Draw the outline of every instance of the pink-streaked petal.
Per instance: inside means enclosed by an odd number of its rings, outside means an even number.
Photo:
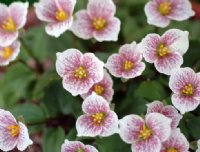
[[[105,19],[109,19],[113,17],[116,11],[116,8],[112,0],[103,0],[105,1],[99,0],[89,0],[88,6],[87,7],[88,13],[91,17],[92,18],[97,17],[101,17]]]
[[[173,10],[171,14],[167,15],[167,17],[174,20],[181,21],[185,20],[195,15],[195,13],[192,9],[191,2],[190,4],[189,0],[175,0],[177,1],[172,1],[173,5]]]
[[[59,7],[63,9],[68,15],[69,16],[71,16],[73,12],[75,4],[76,4],[77,0],[58,0],[57,6],[58,4],[59,6]]]
[[[19,122],[20,129],[20,133],[18,137],[18,141],[17,146],[18,150],[23,151],[30,145],[34,143],[33,142],[29,137],[28,129],[27,128],[23,123]]]
[[[1,124],[0,122],[0,127],[5,127],[15,125],[17,124],[16,120],[12,114],[8,111],[6,111],[2,109],[0,109],[0,120]]]
[[[75,14],[76,18],[73,23],[72,27],[70,29],[74,34],[80,38],[85,39],[85,40],[89,39],[93,37],[93,27],[91,23],[92,22],[89,16],[85,10],[80,10],[82,11],[79,11]]]
[[[99,31],[94,31],[93,34],[94,38],[98,41],[100,42],[105,41],[116,41],[118,40],[118,36],[120,31],[120,27],[121,23],[119,19],[115,17],[113,18],[108,21],[107,20],[107,24],[106,26],[103,30]]]
[[[187,97],[182,95],[174,94],[172,96],[172,102],[175,107],[183,114],[186,112],[192,111],[196,109],[200,103],[200,99],[198,99],[194,97]]]
[[[62,152],[75,152],[79,149],[83,149],[84,151],[85,147],[84,144],[78,141],[74,141],[64,140],[66,141],[62,144],[61,151]]]
[[[96,95],[96,93],[92,93],[92,95],[88,96],[84,101],[82,105],[83,112],[87,113],[88,114],[93,114],[97,113],[102,112],[106,113],[109,112],[110,109],[109,104],[103,97]]]
[[[170,19],[169,19],[165,16],[163,16],[159,13],[157,9],[158,5],[157,2],[153,1],[148,2],[145,6],[145,13],[147,17],[147,20],[148,24],[154,25],[160,27],[165,28],[163,27],[167,27],[170,23]]]
[[[132,152],[160,152],[161,148],[161,143],[159,138],[154,136],[146,140],[142,141],[138,141],[132,144]]]
[[[179,52],[181,55],[185,54],[189,47],[189,40],[188,35],[189,37],[189,32],[187,31],[182,31],[178,29],[171,29],[169,30],[163,34],[162,38],[162,42],[171,50],[174,52],[175,51]]]
[[[71,27],[73,22],[73,17],[69,17],[66,21],[62,22],[57,22],[49,23],[45,28],[45,29],[47,33],[48,34],[57,38],[58,37]]]
[[[100,136],[105,137],[111,136],[111,135],[115,133],[119,133],[118,122],[118,117],[116,113],[112,111],[108,113],[107,113],[103,123],[102,130]]]
[[[56,63],[56,70],[58,74],[62,77],[63,77],[71,71],[71,69],[73,69],[76,64],[80,63],[81,58],[82,54],[79,50],[75,49],[67,49],[69,50],[64,50],[66,51],[59,53],[61,52],[56,53],[57,58]]]
[[[94,124],[93,123],[93,122],[90,115],[83,115],[79,117],[76,122],[76,129],[78,134],[76,135],[79,136],[94,137],[98,135],[100,135],[100,134],[102,130],[102,126],[98,126]]]
[[[13,2],[9,7],[9,9],[11,17],[13,20],[15,24],[17,29],[18,29],[22,28],[25,24],[27,20],[27,16],[29,3],[28,2],[24,3],[20,2]]]
[[[85,151],[88,152],[98,152],[98,151],[95,147],[88,145],[85,146]]]
[[[154,136],[157,136],[162,142],[167,140],[169,137],[171,133],[171,124],[172,120],[169,118],[159,113],[151,113],[147,115],[146,116],[146,123],[148,127],[152,130]]]
[[[143,119],[140,117],[136,115],[130,115],[126,116],[120,120],[119,121],[120,136],[124,142],[131,144],[137,141],[138,140],[139,132],[145,123]]]
[[[147,104],[147,114],[152,113],[156,113],[154,112],[161,113],[162,111],[164,106],[162,102],[158,101],[154,101],[151,103]]]
[[[11,45],[17,38],[19,33],[17,32],[19,31],[13,32],[8,32],[1,29],[0,30],[0,46],[5,47]]]
[[[0,3],[0,25],[2,25],[5,20],[6,20],[9,15],[8,7],[4,4]]]
[[[156,61],[158,57],[157,56],[157,52],[156,50],[158,46],[161,42],[161,39],[159,35],[155,34],[148,34],[142,41],[139,45],[138,47],[140,48],[137,48],[141,50],[142,53],[143,51],[143,56],[146,61],[150,63],[154,63],[155,61],[155,59]]]
[[[181,133],[179,128],[178,128],[174,130],[173,130],[170,137],[169,136],[168,140],[163,143],[162,144],[162,150],[164,151],[168,148],[174,148],[179,152],[188,152],[189,148],[189,144],[185,136]]]
[[[175,69],[180,68],[183,63],[183,58],[179,52],[172,52],[167,55],[163,57],[159,57],[155,62],[154,64],[157,71],[164,74],[169,75],[171,75],[172,70]]]

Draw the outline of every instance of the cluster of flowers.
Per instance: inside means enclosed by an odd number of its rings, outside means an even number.
[[[87,53],[83,54],[78,50],[73,48],[57,54],[56,67],[57,73],[63,78],[63,87],[74,96],[80,95],[84,100],[82,106],[84,114],[77,119],[76,128],[79,136],[94,137],[96,136],[107,137],[117,132],[125,143],[132,144],[132,152],[187,152],[189,149],[189,144],[187,140],[177,127],[181,118],[183,113],[195,110],[200,103],[200,73],[196,73],[190,68],[181,68],[183,61],[183,56],[189,48],[188,32],[175,29],[170,29],[161,36],[157,34],[149,34],[138,44],[135,42],[121,46],[119,53],[113,54],[109,57],[106,64],[101,61],[92,53]],[[120,28],[120,20],[115,17],[116,8],[112,0],[89,0],[86,10],[80,10],[75,14],[76,18],[73,22],[73,11],[77,0],[42,0],[35,4],[36,15],[39,19],[48,23],[45,29],[48,34],[53,36],[58,37],[64,32],[69,29],[77,36],[83,39],[89,39],[94,38],[98,41],[117,41]],[[159,101],[155,101],[147,105],[148,109],[145,118],[132,114],[125,117],[119,120],[117,114],[109,107],[114,93],[112,86],[113,82],[111,77],[106,70],[107,69],[113,76],[127,80],[141,75],[145,68],[145,63],[142,61],[144,57],[146,62],[153,63],[158,72],[170,76],[169,87],[173,91],[172,100],[174,106],[165,106]],[[18,30],[24,26],[26,19],[28,3],[21,3],[17,2],[12,4],[8,7],[0,3],[0,61],[1,65],[7,65],[10,61],[14,59],[19,52],[20,43],[16,40],[18,37]],[[195,15],[188,0],[152,0],[145,5],[145,12],[148,19],[148,23],[161,27],[166,27],[169,23],[171,19],[181,21]],[[12,150],[15,147],[22,151],[33,142],[29,138],[28,131],[25,125],[21,122],[17,122],[10,112],[4,110],[0,110],[0,149],[4,151]],[[92,146],[86,145],[78,141],[70,141],[66,140],[62,147],[62,152],[97,152],[97,149]],[[181,113],[180,115],[176,109],[178,109]]]

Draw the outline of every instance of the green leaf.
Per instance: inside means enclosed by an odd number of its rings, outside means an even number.
[[[195,140],[196,140],[200,139],[200,128],[199,130],[200,122],[200,116],[197,117],[193,116],[192,117],[186,120],[187,124],[187,129],[188,127],[189,132],[193,138]]]

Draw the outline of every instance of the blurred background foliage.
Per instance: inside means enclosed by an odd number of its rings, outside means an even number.
[[[173,28],[177,28],[182,30],[186,30],[190,32],[190,46],[188,51],[184,56],[184,66],[192,67],[196,72],[200,72],[200,20],[193,19],[181,22],[172,22],[168,28],[161,29],[147,24],[146,18],[143,10],[145,3],[149,0],[116,0],[117,10],[116,16],[120,18],[122,24],[118,42],[107,42],[99,43],[94,40],[82,40],[76,37],[69,31],[65,32],[62,36],[57,39],[46,34],[44,30],[44,24],[40,24],[27,29],[23,38],[24,43],[29,47],[37,60],[37,65],[25,50],[27,46],[22,46],[19,57],[19,62],[15,62],[5,68],[0,68],[0,107],[11,111],[16,117],[23,116],[28,127],[35,144],[28,149],[27,152],[38,152],[42,151],[47,152],[60,152],[60,148],[65,139],[74,140],[78,140],[95,145],[101,152],[118,152],[122,151],[127,152],[131,151],[130,145],[125,144],[117,134],[110,137],[93,139],[89,138],[76,138],[75,122],[77,117],[82,114],[81,105],[83,100],[79,97],[74,97],[62,88],[62,79],[56,74],[55,67],[56,52],[63,51],[68,48],[77,48],[83,52],[94,52],[101,60],[105,62],[110,54],[118,51],[119,47],[123,44],[135,41],[140,42],[143,37],[147,34],[156,32],[161,34],[168,29]],[[155,100],[160,100],[167,104],[171,104],[171,92],[168,86],[168,76],[160,74],[156,71],[153,65],[146,63],[147,67],[142,76],[124,83],[119,79],[113,77],[115,94],[113,100],[116,112],[120,118],[128,114],[134,114],[145,115],[147,109],[146,104]],[[200,139],[200,107],[194,111],[185,114],[179,126],[190,142]],[[87,0],[77,0],[76,11],[86,8]],[[20,59],[33,66],[33,69],[28,68]],[[9,4],[13,0],[2,0],[0,1]],[[30,0],[31,4],[36,1]]]

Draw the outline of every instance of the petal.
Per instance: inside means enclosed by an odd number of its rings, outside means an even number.
[[[71,16],[73,12],[74,8],[75,5],[77,1],[75,0],[58,0],[58,4],[60,8],[61,7],[68,15],[69,16]]]
[[[88,145],[85,146],[85,151],[90,152],[98,152],[98,151],[95,147]]]
[[[120,31],[120,27],[121,23],[119,19],[114,17],[107,21],[107,25],[106,26],[103,30],[99,31],[94,31],[93,34],[94,38],[98,41],[100,42],[105,41],[116,41],[118,40],[118,36]]]
[[[146,116],[146,123],[149,128],[153,131],[153,135],[158,137],[162,142],[167,140],[169,137],[171,133],[171,124],[172,120],[161,114],[157,113],[151,113],[147,115]]]
[[[181,133],[179,128],[178,128],[174,130],[173,130],[171,134],[171,135],[168,140],[163,143],[162,144],[162,149],[164,150],[168,148],[175,148],[178,150],[176,151],[184,152],[188,152],[189,148],[189,144],[185,136]]]
[[[70,30],[78,37],[86,40],[92,38],[93,36],[93,27],[91,22],[92,22],[89,16],[85,10],[80,10],[82,11],[79,11],[75,14],[76,18],[74,21],[72,26]]]
[[[175,0],[177,1],[172,1],[173,5],[173,9],[172,13],[167,16],[169,18],[174,20],[181,21],[185,20],[195,15],[195,13],[192,9],[191,2],[190,4],[189,0]]]
[[[162,102],[158,101],[153,101],[152,103],[148,104],[147,105],[147,114],[157,112],[157,113],[161,113],[164,106]]]
[[[172,102],[175,107],[183,114],[186,112],[192,111],[196,109],[200,103],[200,100],[193,97],[186,97],[182,95],[174,94],[172,96]]]
[[[132,148],[131,148],[133,152],[160,152],[161,148],[161,143],[159,138],[157,137],[154,137],[150,138],[146,140],[142,141],[138,141],[132,144]]]
[[[105,19],[109,19],[113,17],[116,11],[116,7],[113,2],[112,0],[103,0],[105,1],[99,0],[89,0],[88,6],[87,7],[88,13],[91,17],[92,18],[97,17],[101,17]]]
[[[28,2],[24,3],[20,2],[13,2],[9,7],[11,17],[13,20],[17,28],[18,29],[22,28],[25,24],[27,20],[27,16],[29,3]]]
[[[70,16],[67,20],[63,22],[59,22],[49,23],[45,28],[45,29],[47,33],[48,34],[57,38],[72,26],[73,21],[73,17]]]
[[[101,131],[102,131],[102,127],[100,126],[94,125],[93,123],[90,115],[83,115],[79,117],[76,122],[76,129],[78,134],[76,135],[79,136],[94,137],[98,135],[100,135]]]
[[[102,129],[100,136],[105,137],[111,136],[111,135],[115,133],[119,133],[118,122],[118,117],[116,113],[112,111],[108,113],[107,113],[103,124]]]
[[[181,55],[185,54],[189,47],[189,40],[188,35],[189,37],[189,32],[187,31],[182,31],[178,29],[171,29],[169,30],[163,34],[162,39],[163,43],[168,47],[170,48],[170,50],[179,52]]]
[[[0,46],[5,47],[10,45],[17,39],[18,35],[18,31],[16,32],[8,32],[1,29],[0,30]]]
[[[75,152],[79,149],[85,149],[85,145],[82,143],[78,141],[72,141],[64,140],[66,141],[62,144],[61,151],[62,152]]]
[[[183,58],[179,52],[172,52],[167,55],[163,57],[159,57],[154,64],[156,69],[157,69],[158,72],[168,75],[171,75],[172,70],[175,69],[180,68],[183,63]]]
[[[83,112],[88,114],[92,114],[100,112],[102,112],[106,113],[110,111],[109,103],[102,97],[97,95],[94,93],[91,94],[93,95],[88,96],[84,101],[82,105]]]
[[[68,49],[63,52],[61,54],[60,52],[56,53],[57,58],[56,63],[56,70],[58,74],[62,77],[63,77],[68,74],[71,70],[72,69],[73,69],[76,64],[80,63],[81,58],[82,54],[79,50],[75,49]]]
[[[0,25],[2,25],[2,23],[6,20],[9,15],[8,7],[4,4],[2,3],[0,3]]]
[[[12,114],[8,111],[6,111],[2,109],[0,109],[0,120],[1,124],[0,122],[0,127],[5,127],[15,125],[17,124],[16,120]]]
[[[139,134],[137,133],[140,131],[144,124],[144,120],[140,117],[136,115],[130,115],[126,116],[120,120],[119,121],[120,136],[124,142],[131,144],[137,141],[138,139]]]
[[[157,9],[158,5],[158,3],[154,1],[152,1],[148,2],[145,6],[145,13],[147,17],[147,20],[148,24],[154,25],[160,27],[165,28],[163,27],[167,27],[170,23],[170,20],[165,16],[160,15],[160,14]]]
[[[34,143],[33,142],[29,137],[28,129],[27,128],[23,123],[19,122],[20,129],[20,133],[18,137],[18,141],[17,146],[18,150],[23,151],[30,145]]]

